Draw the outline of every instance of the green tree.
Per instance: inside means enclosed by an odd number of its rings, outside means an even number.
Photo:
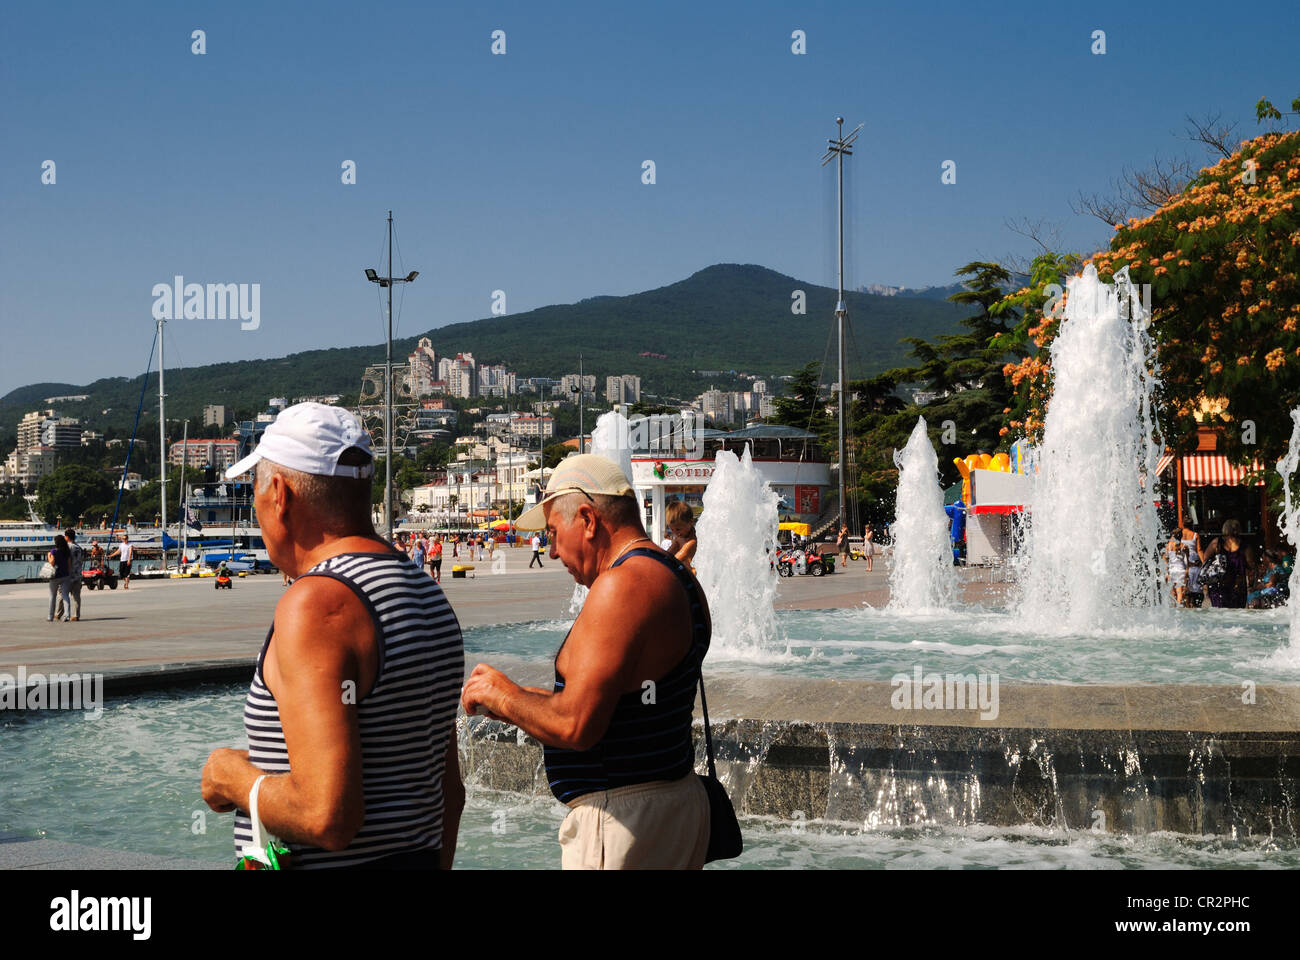
[[[20,485],[16,484],[6,484],[0,487],[0,520],[28,520],[27,502]]]
[[[774,413],[767,421],[775,424],[792,426],[815,433],[823,443],[831,441],[836,431],[835,422],[826,411],[827,399],[820,395],[821,363],[812,362],[795,371],[790,380],[784,385],[784,395],[773,399]]]
[[[38,483],[36,511],[46,522],[52,523],[61,517],[65,525],[75,523],[80,515],[93,505],[107,499],[113,487],[102,473],[86,466],[77,464],[69,464],[58,468]]]
[[[547,445],[543,451],[543,460],[545,467],[549,469],[554,467],[571,453],[572,449],[561,443]]]

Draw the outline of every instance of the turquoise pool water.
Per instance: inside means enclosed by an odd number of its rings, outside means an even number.
[[[199,798],[199,775],[209,751],[218,746],[245,746],[241,720],[244,683],[205,686],[110,701],[97,721],[66,713],[9,715],[0,720],[0,830],[100,847],[204,860],[225,866],[233,861],[230,815],[210,812]],[[1300,851],[1295,844],[1259,839],[1241,841],[1162,834],[1129,837],[1031,828],[897,829],[863,830],[860,825],[811,822],[806,825],[749,817],[744,822],[747,850],[741,860],[712,865],[720,869],[847,868],[1091,868],[1124,869],[1161,867],[1299,868]],[[553,800],[479,790],[471,783],[457,856],[457,867],[555,869],[560,864],[556,832],[565,810]]]
[[[1254,611],[1209,609],[1137,614],[1131,623],[1100,628],[1088,634],[1034,632],[1006,611],[968,607],[957,613],[901,615],[865,608],[828,611],[781,611],[776,619],[782,636],[759,648],[729,646],[724,637],[716,639],[706,662],[713,672],[887,680],[896,673],[909,673],[920,663],[928,672],[997,673],[1003,682],[1127,684],[1168,683],[1219,684],[1300,682],[1300,652],[1289,647],[1287,610]],[[487,659],[493,654],[549,660],[560,645],[571,622],[556,620],[466,630],[466,649]]]

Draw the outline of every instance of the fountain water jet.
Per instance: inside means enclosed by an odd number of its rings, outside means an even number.
[[[709,605],[713,626],[711,656],[744,659],[771,655],[773,642],[781,637],[773,606],[777,593],[777,576],[770,564],[767,550],[776,547],[779,499],[754,466],[748,445],[740,458],[728,450],[716,453],[715,469],[703,498],[703,510],[697,526],[699,544],[695,559],[696,572]]]
[[[1294,426],[1287,453],[1276,465],[1282,479],[1284,492],[1284,513],[1280,525],[1284,535],[1293,547],[1300,545],[1300,494],[1293,497],[1291,481],[1300,465],[1300,406],[1290,411]],[[1289,626],[1289,645],[1275,655],[1280,659],[1285,659],[1295,666],[1300,667],[1300,598],[1296,597],[1295,589],[1299,584],[1293,583],[1291,596],[1288,602]]]
[[[616,410],[601,414],[593,430],[589,453],[603,456],[619,465],[630,483],[632,479],[631,448],[629,421]],[[575,584],[574,591],[570,599],[569,615],[576,618],[583,608],[589,589],[581,584]]]
[[[1133,619],[1135,608],[1157,607],[1163,594],[1158,554],[1159,526],[1151,488],[1163,443],[1154,420],[1153,395],[1157,383],[1155,358],[1146,320],[1125,269],[1117,272],[1114,286],[1101,282],[1090,263],[1081,276],[1069,279],[1064,321],[1050,351],[1053,386],[1033,489],[1031,522],[1025,541],[1026,562],[1019,613],[1021,621],[1042,633],[1076,632]],[[1132,320],[1127,319],[1124,305],[1131,305]]]
[[[919,417],[903,451],[894,453],[894,462],[900,471],[896,500],[896,518],[892,528],[894,541],[893,562],[889,572],[890,596],[888,607],[891,611],[916,613],[931,610],[947,610],[953,606],[956,589],[947,516],[943,504],[943,491],[940,485],[937,456],[928,436],[924,417]]]

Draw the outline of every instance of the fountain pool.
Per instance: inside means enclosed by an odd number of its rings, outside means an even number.
[[[959,611],[907,615],[871,608],[825,611],[778,611],[775,616],[779,640],[731,653],[725,645],[714,645],[706,661],[706,674],[776,675],[883,681],[921,665],[928,671],[999,674],[1002,682],[1065,684],[1187,684],[1300,683],[1300,659],[1290,656],[1288,611],[1203,610],[1163,611],[1145,620],[1135,615],[1113,630],[1069,631],[1045,635],[1026,626],[1012,611],[967,606]],[[554,656],[570,622],[555,620],[465,631],[467,655],[488,660],[495,654],[540,661]]]
[[[210,749],[243,743],[241,712],[246,684],[232,682],[110,700],[97,722],[69,714],[11,715],[0,725],[6,748],[0,756],[0,831],[107,848],[209,861],[219,868],[233,863],[230,817],[207,810],[198,795],[200,769]],[[742,815],[747,852],[738,860],[714,864],[710,869],[887,868],[989,869],[994,868],[1300,868],[1300,846],[1288,838],[1200,836],[1170,833],[1104,834],[1042,826],[921,825],[872,827],[838,818],[799,820]],[[462,822],[456,865],[460,868],[556,869],[560,863],[556,832],[566,810],[549,797],[485,789],[467,766],[468,803]]]

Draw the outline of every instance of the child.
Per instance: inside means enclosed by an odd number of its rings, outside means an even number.
[[[1173,589],[1173,595],[1178,606],[1186,606],[1186,598],[1188,555],[1188,549],[1176,532],[1167,545],[1168,571],[1168,579]]]
[[[665,515],[668,526],[672,534],[672,542],[668,550],[685,565],[691,566],[698,545],[693,511],[684,501],[675,499],[667,505]]]

